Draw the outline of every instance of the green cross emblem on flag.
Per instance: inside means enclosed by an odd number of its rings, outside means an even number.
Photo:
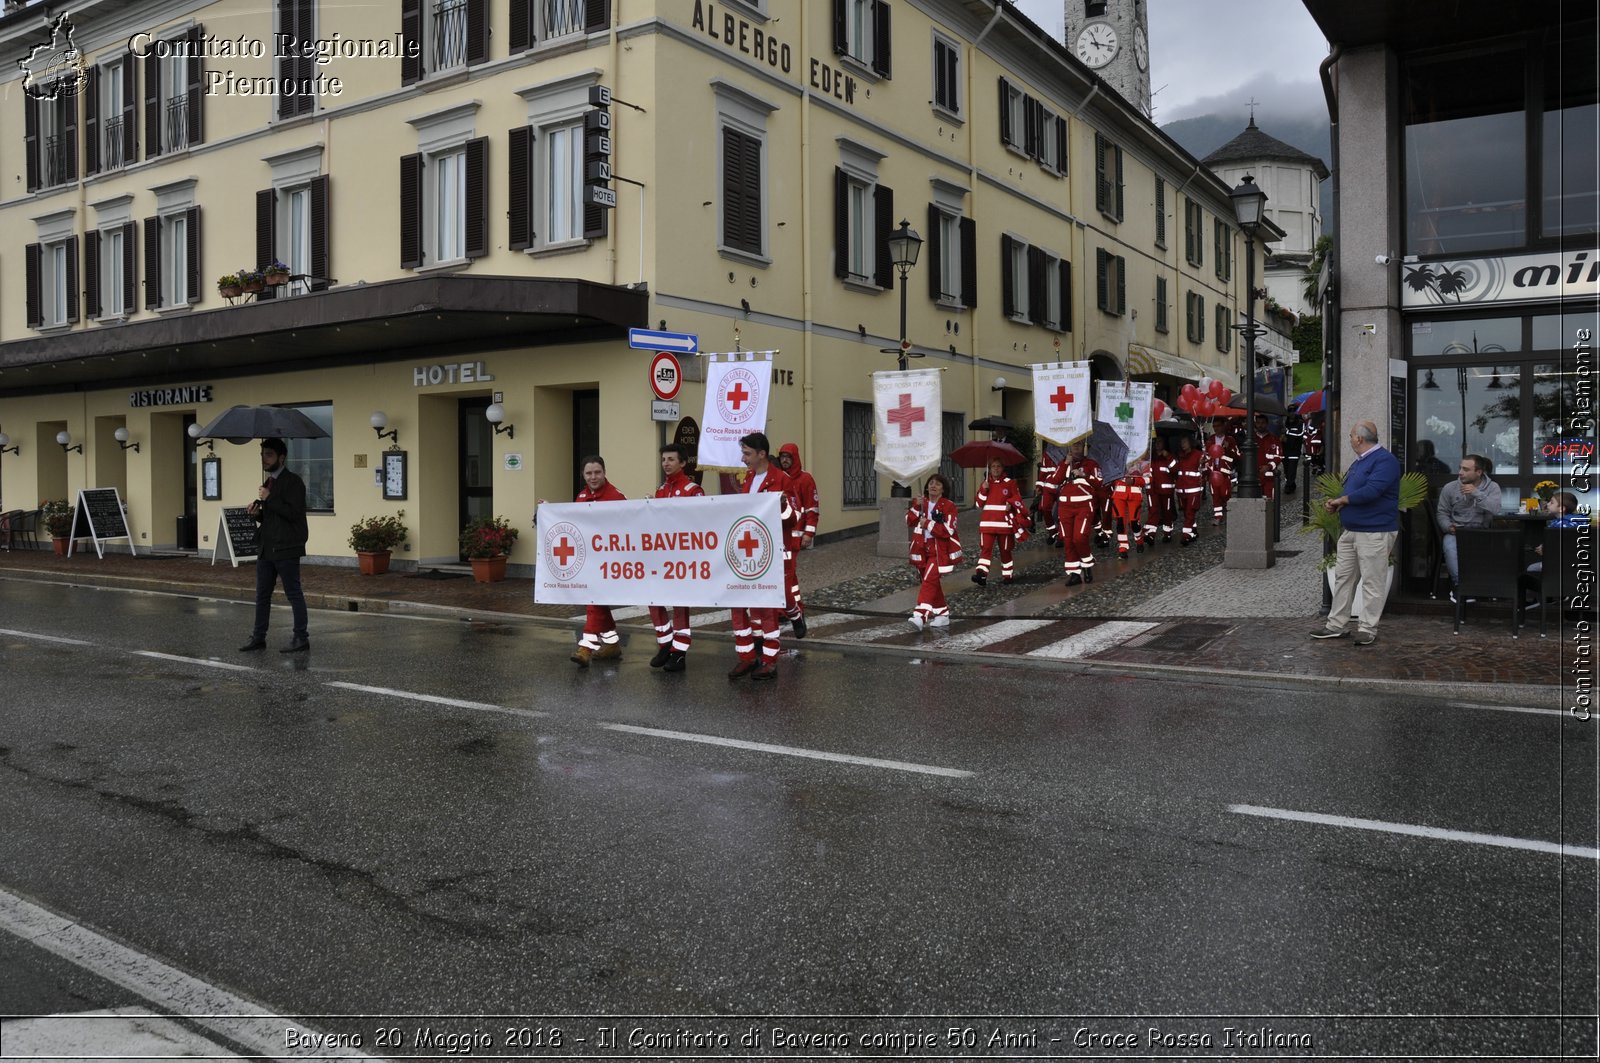
[[[1123,401],[1115,409],[1115,414],[1120,421],[1127,422],[1133,419],[1134,409],[1130,403]]]

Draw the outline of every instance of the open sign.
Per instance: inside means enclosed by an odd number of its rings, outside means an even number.
[[[650,382],[652,391],[656,398],[665,401],[673,400],[680,390],[682,378],[681,366],[676,356],[669,352],[657,352],[650,364]]]

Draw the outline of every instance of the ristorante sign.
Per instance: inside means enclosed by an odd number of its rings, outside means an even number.
[[[1600,249],[1593,249],[1477,259],[1447,260],[1404,265],[1402,277],[1402,307],[1413,308],[1553,301],[1600,297]]]

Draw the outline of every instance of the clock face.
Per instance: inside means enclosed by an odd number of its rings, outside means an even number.
[[[1118,36],[1114,27],[1107,22],[1094,22],[1086,26],[1077,38],[1076,47],[1076,56],[1090,68],[1100,68],[1112,60],[1117,53],[1119,46]]]
[[[1148,69],[1149,60],[1147,39],[1144,28],[1140,27],[1135,29],[1134,40],[1134,54],[1139,70],[1144,71]]]

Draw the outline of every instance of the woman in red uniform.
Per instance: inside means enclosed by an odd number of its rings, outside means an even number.
[[[991,563],[991,552],[997,548],[1000,555],[1003,585],[1012,583],[1014,574],[1013,552],[1018,515],[1027,513],[1020,489],[1012,478],[1006,476],[1003,462],[999,458],[989,461],[987,476],[977,491],[976,502],[980,512],[980,555],[971,581],[985,586]]]
[[[586,606],[585,623],[579,646],[569,659],[586,669],[592,659],[608,659],[621,657],[620,638],[609,606]],[[575,502],[600,502],[625,500],[625,496],[607,481],[605,461],[599,454],[584,458],[582,465],[582,475],[586,486],[576,495]]]
[[[925,488],[926,494],[913,499],[905,520],[911,529],[910,562],[922,578],[918,601],[908,621],[920,630],[925,626],[944,627],[949,626],[949,609],[942,590],[941,578],[954,570],[955,564],[961,560],[962,550],[957,527],[958,509],[948,497],[949,485],[945,477],[937,473],[929,477]]]

